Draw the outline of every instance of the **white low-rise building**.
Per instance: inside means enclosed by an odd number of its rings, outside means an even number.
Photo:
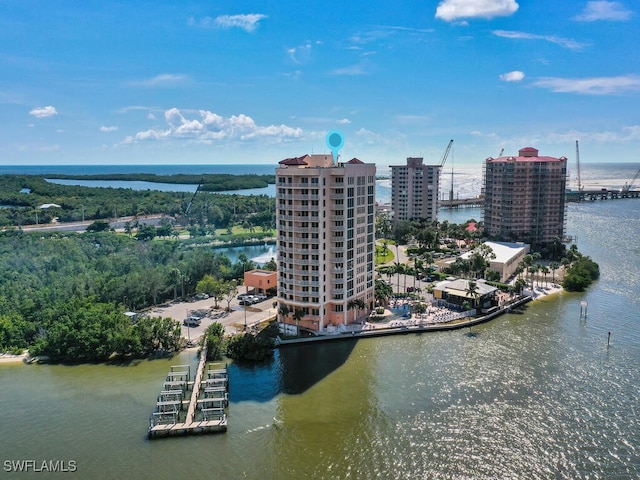
[[[530,245],[520,242],[495,242],[487,241],[482,244],[490,247],[496,257],[489,260],[489,268],[500,275],[500,281],[504,282],[510,278],[514,273],[518,265],[524,256],[528,254],[530,250]],[[474,250],[460,256],[467,261],[473,254]]]

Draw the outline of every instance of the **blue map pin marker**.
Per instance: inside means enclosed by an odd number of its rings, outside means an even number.
[[[337,163],[338,155],[339,151],[344,145],[344,136],[339,130],[333,130],[329,131],[326,137],[326,143],[332,153],[334,164]]]

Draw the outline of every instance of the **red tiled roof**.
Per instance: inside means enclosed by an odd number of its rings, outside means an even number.
[[[348,161],[347,163],[350,164],[365,164],[362,161],[354,157],[354,158]]]
[[[487,157],[486,162],[490,163],[513,162],[551,162],[566,161],[567,159],[563,156],[558,158],[549,156],[538,156],[538,150],[532,147],[526,147],[519,150],[519,156],[505,156],[497,158]]]
[[[288,165],[292,166],[299,165],[308,165],[308,163],[304,160],[309,157],[306,153],[304,156],[300,157],[294,157],[285,159],[279,162],[279,164],[284,165]]]

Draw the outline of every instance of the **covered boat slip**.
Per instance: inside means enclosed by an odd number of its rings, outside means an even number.
[[[223,432],[227,430],[227,421],[226,410],[228,406],[228,373],[227,369],[214,368],[210,363],[209,368],[205,370],[206,360],[206,345],[201,352],[195,378],[191,381],[191,369],[189,365],[180,365],[172,366],[156,402],[156,408],[151,417],[147,436],[151,439],[161,436]],[[189,401],[185,399],[187,390],[191,390]],[[184,405],[189,405],[185,414],[183,409]]]

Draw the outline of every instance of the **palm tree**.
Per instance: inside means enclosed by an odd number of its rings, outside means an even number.
[[[554,261],[550,263],[549,268],[551,269],[552,277],[552,283],[555,284],[555,272],[560,266],[560,264],[559,263]]]
[[[386,240],[385,239],[382,243],[382,254],[385,258],[388,252],[388,241]]]
[[[517,278],[520,279],[525,268],[522,262],[517,265],[515,272],[514,272]]]
[[[391,285],[380,280],[375,280],[375,298],[378,305],[385,306],[388,304],[388,298],[392,295],[393,291]]]
[[[395,262],[394,265],[393,272],[397,277],[397,292],[399,295],[400,291],[400,287],[399,289],[400,283],[400,275],[405,273],[405,265],[399,262]]]
[[[354,299],[355,307],[358,311],[366,309],[366,305],[365,301],[361,298]]]
[[[469,280],[466,292],[468,295],[472,297],[472,305],[474,308],[477,306],[478,288],[477,282],[473,280]]]
[[[305,315],[305,311],[302,309],[295,309],[294,314],[293,312],[293,317],[296,322],[297,326],[297,333],[299,337],[300,335],[300,331],[299,326],[301,321]]]
[[[534,284],[535,276],[539,270],[540,268],[541,267],[537,264],[534,264],[529,267],[529,269],[528,269],[531,275],[531,289],[533,292],[534,288]]]
[[[517,279],[514,285],[515,290],[520,294],[521,294],[525,286],[527,286],[527,282],[524,279],[520,278],[518,279]]]
[[[174,293],[174,301],[177,297],[177,288],[182,277],[182,275],[179,269],[177,268],[173,268],[168,271],[169,278],[169,282],[173,285]]]
[[[424,270],[424,264],[422,260],[418,258],[415,258],[414,263],[414,291],[416,288],[415,289],[416,281],[416,277],[420,277],[422,273]]]
[[[351,299],[347,304],[347,310],[354,310],[354,316],[353,323],[355,323],[355,310],[357,306],[357,299],[353,298],[355,299]]]
[[[544,277],[544,283],[546,287],[547,285],[547,276],[550,271],[548,267],[544,265],[540,267],[540,271],[541,271]]]
[[[281,304],[279,310],[279,312],[282,317],[282,323],[286,323],[286,319],[290,312],[290,311],[287,305],[285,304]]]

